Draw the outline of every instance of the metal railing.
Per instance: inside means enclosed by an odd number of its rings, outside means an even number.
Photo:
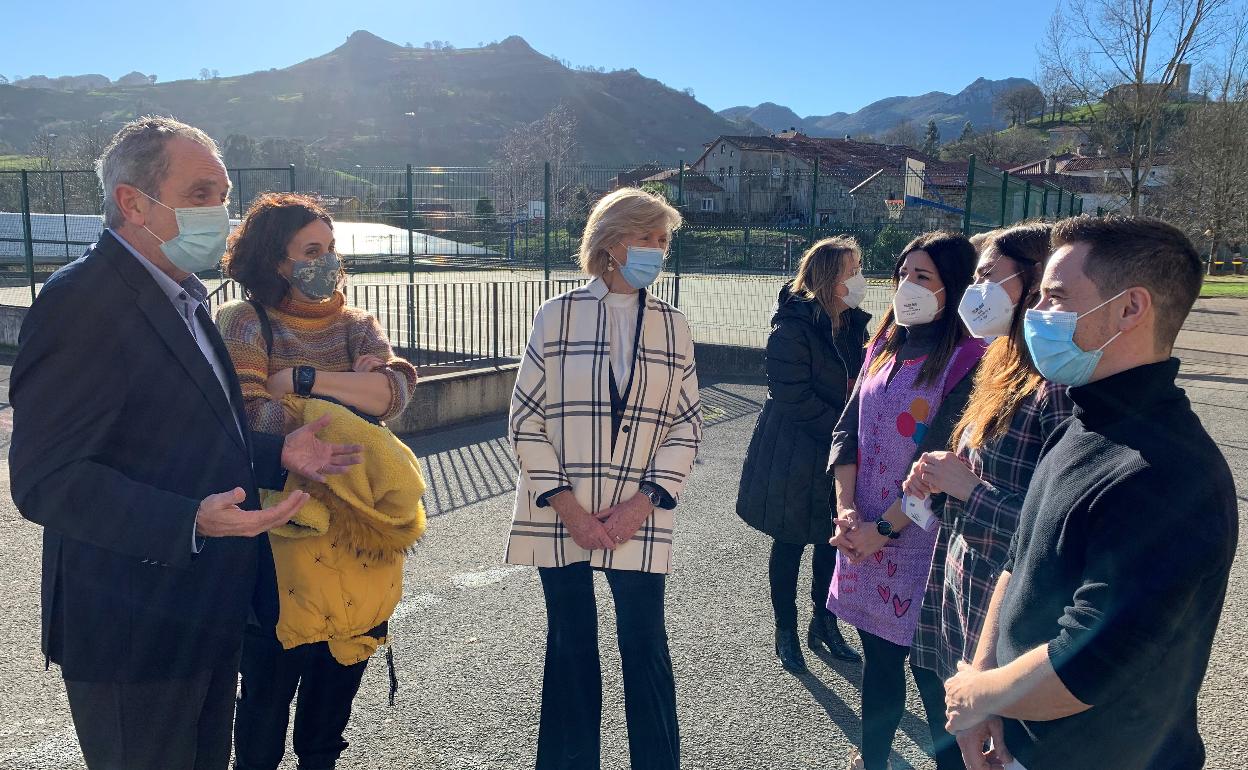
[[[352,276],[344,291],[347,303],[374,315],[396,352],[417,366],[442,368],[494,365],[517,361],[523,355],[535,313],[544,301],[584,284],[583,276],[522,280],[422,282],[418,283],[374,283],[367,280],[370,276]],[[657,297],[682,307],[696,342],[758,348],[765,345],[780,288],[786,276],[740,276],[678,275],[664,273],[652,288]],[[886,282],[873,282],[863,307],[878,318],[888,304],[892,291]],[[225,303],[243,298],[238,284],[228,280],[219,284],[208,299],[214,312]]]

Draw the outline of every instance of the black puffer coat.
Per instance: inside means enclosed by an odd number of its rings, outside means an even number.
[[[834,336],[831,321],[818,302],[791,295],[787,284],[781,291],[766,348],[766,365],[769,393],[759,417],[745,459],[737,501],[737,514],[748,524],[780,541],[791,543],[825,543],[832,534],[829,500],[834,479],[825,473],[833,431],[849,394],[851,380],[857,377],[863,358],[870,314],[856,308],[842,312],[840,328]]]

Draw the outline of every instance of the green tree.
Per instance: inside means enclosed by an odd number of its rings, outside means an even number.
[[[223,158],[228,168],[244,168],[256,165],[257,157],[257,146],[255,141],[248,136],[241,134],[231,134],[226,138],[223,148]]]
[[[490,245],[494,242],[497,229],[496,209],[491,199],[487,195],[482,195],[475,204],[475,213],[477,220],[477,225],[482,234],[482,240],[485,245]]]
[[[922,151],[927,155],[933,157],[938,157],[940,146],[940,135],[936,122],[933,118],[927,124]]]
[[[897,257],[913,237],[913,233],[891,224],[884,227],[878,234],[874,242],[867,251],[867,260],[863,267],[866,273],[881,273],[890,272]]]
[[[970,140],[974,135],[974,128],[972,122],[968,120],[964,125],[958,140],[960,142],[964,142]]]

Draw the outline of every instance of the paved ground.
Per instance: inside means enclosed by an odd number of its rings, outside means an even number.
[[[430,475],[429,506],[438,516],[407,568],[405,597],[393,624],[401,686],[396,707],[387,708],[385,666],[373,664],[367,672],[347,736],[353,745],[340,765],[345,768],[531,768],[537,723],[544,629],[540,587],[534,570],[501,565],[515,465],[505,444],[501,420],[411,438]],[[736,770],[840,767],[858,732],[857,667],[810,658],[813,675],[799,680],[782,672],[771,653],[771,619],[765,584],[767,539],[743,526],[732,511],[742,456],[765,390],[755,385],[707,383],[703,393],[709,423],[705,445],[679,516],[675,571],[669,582],[668,617],[677,681],[685,767]],[[10,587],[0,598],[0,643],[9,653],[0,658],[0,769],[81,768],[59,676],[43,670],[37,647],[39,529],[19,518],[7,494],[7,467],[0,475],[0,584]],[[1248,498],[1248,301],[1202,301],[1180,342],[1186,389],[1235,470],[1241,504]],[[1242,703],[1248,691],[1248,557],[1241,547],[1215,654],[1202,695],[1202,728],[1211,751],[1208,767],[1228,770],[1243,766],[1248,722]],[[621,685],[610,601],[600,580],[604,666],[604,768],[627,768]],[[914,693],[895,744],[900,767],[931,768],[920,748],[927,740]],[[7,369],[0,372],[0,399],[7,393]],[[0,428],[7,426],[7,409],[0,409]]]

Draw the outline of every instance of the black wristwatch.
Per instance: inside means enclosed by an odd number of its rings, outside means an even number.
[[[891,539],[897,539],[900,537],[900,533],[896,532],[890,522],[882,518],[876,522],[876,528],[878,533]]]
[[[293,388],[296,395],[306,398],[311,396],[316,377],[316,368],[309,366],[297,366],[292,369]]]
[[[648,482],[643,482],[639,487],[639,491],[646,496],[655,508],[659,508],[664,498],[664,493],[655,485]]]

